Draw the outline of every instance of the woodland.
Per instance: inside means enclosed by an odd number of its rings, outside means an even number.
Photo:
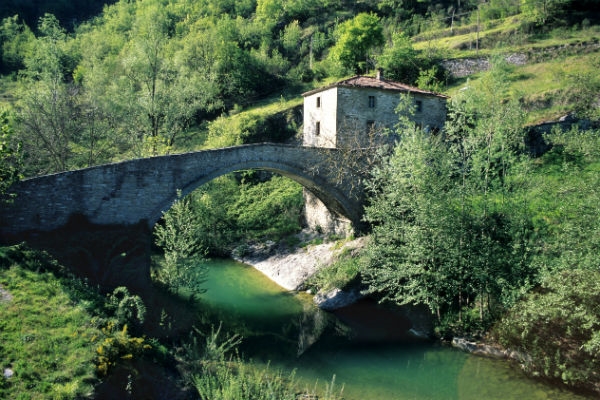
[[[346,254],[307,283],[314,290],[356,287],[385,304],[424,304],[436,322],[436,339],[464,336],[514,349],[528,356],[521,361],[527,373],[582,390],[600,394],[600,205],[600,76],[600,5],[598,0],[381,1],[303,0],[122,0],[113,2],[13,1],[0,5],[0,194],[19,179],[135,158],[267,141],[298,143],[301,133],[301,93],[356,74],[371,74],[382,67],[387,78],[449,95],[447,127],[438,135],[427,134],[410,122],[411,103],[402,100],[394,133],[401,138],[395,146],[374,151],[371,172],[365,180],[370,199],[365,214],[368,244],[360,254]],[[48,257],[22,245],[0,247],[0,288],[19,294],[27,282],[38,282],[22,298],[41,299],[53,293],[54,309],[70,310],[34,323],[65,327],[76,332],[63,353],[80,360],[72,371],[73,359],[40,360],[25,367],[21,387],[0,376],[0,397],[15,398],[26,391],[30,398],[79,398],[93,394],[93,387],[123,360],[150,357],[166,364],[178,364],[183,386],[195,388],[201,398],[296,398],[288,379],[278,376],[276,388],[252,364],[231,356],[239,340],[216,330],[198,333],[206,345],[189,340],[176,355],[173,337],[147,338],[144,299],[121,287],[110,293],[98,293]],[[192,266],[207,256],[227,256],[242,243],[270,240],[297,245],[293,235],[302,229],[302,187],[286,178],[253,170],[222,176],[177,202],[155,229],[153,278],[157,286],[174,295],[202,290],[203,275]],[[15,322],[24,305],[1,309],[2,358],[17,364],[25,342]],[[447,67],[450,61],[483,60],[486,66],[461,76]],[[565,117],[573,123],[567,128],[537,129],[541,123]],[[228,389],[251,386],[255,397],[227,397]],[[40,378],[51,362],[63,375]],[[510,62],[513,55],[523,56],[525,63]],[[44,302],[31,305],[31,317]],[[4,195],[2,202],[19,201]]]

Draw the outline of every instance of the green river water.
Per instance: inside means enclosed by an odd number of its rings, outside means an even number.
[[[529,379],[507,362],[475,356],[444,346],[412,340],[405,336],[406,321],[374,304],[364,303],[336,315],[318,310],[312,303],[311,296],[301,293],[289,293],[249,266],[229,260],[210,261],[209,278],[205,285],[207,291],[203,296],[204,311],[207,303],[211,311],[204,317],[222,321],[225,330],[238,333],[244,337],[241,351],[246,358],[291,372],[296,370],[296,379],[308,387],[322,390],[335,379],[336,392],[348,400],[391,399],[395,400],[510,399],[584,399],[585,397]]]

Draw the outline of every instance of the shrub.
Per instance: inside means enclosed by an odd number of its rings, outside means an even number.
[[[600,271],[576,269],[563,271],[547,277],[538,289],[516,304],[511,311],[498,325],[495,331],[501,344],[526,354],[524,366],[528,372],[534,375],[561,381],[568,385],[584,387],[600,392]]]

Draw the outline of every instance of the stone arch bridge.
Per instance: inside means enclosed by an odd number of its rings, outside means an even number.
[[[49,175],[24,180],[9,188],[16,196],[12,203],[0,205],[0,244],[12,244],[25,240],[31,246],[48,252],[61,263],[92,283],[108,288],[124,285],[139,291],[148,290],[150,279],[150,260],[153,226],[173,204],[180,190],[183,196],[216,177],[239,170],[258,169],[275,172],[297,181],[320,199],[333,214],[344,216],[356,227],[360,226],[363,209],[363,197],[358,176],[347,167],[349,156],[340,150],[265,143],[139,159]]]
[[[139,159],[49,175],[23,180],[10,189],[16,194],[15,202],[0,208],[0,240],[4,242],[27,233],[52,231],[64,227],[73,216],[79,216],[94,225],[113,225],[130,226],[142,223],[151,228],[176,199],[178,190],[185,195],[207,182],[219,176],[239,170],[258,169],[275,172],[295,180],[313,193],[334,213],[346,217],[355,227],[359,226],[363,210],[363,196],[355,175],[341,167],[339,150],[264,143]]]

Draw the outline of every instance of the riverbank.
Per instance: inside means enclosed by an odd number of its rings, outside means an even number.
[[[238,247],[232,254],[232,259],[252,266],[282,287],[291,291],[303,290],[305,282],[320,269],[331,265],[342,252],[363,247],[366,241],[366,237],[350,240],[334,241],[326,242],[323,237],[304,231],[297,236],[301,244],[297,246],[289,246],[269,241],[262,243],[249,244]]]
[[[235,259],[252,266],[277,284],[289,290],[302,290],[306,288],[305,284],[309,278],[322,269],[332,265],[343,251],[349,248],[354,249],[364,246],[366,238],[356,240],[305,245],[294,248],[284,248],[274,243],[265,243],[248,246],[243,256]],[[455,337],[448,345],[475,356],[503,360],[533,378],[550,379],[557,387],[568,388],[586,396],[595,396],[598,392],[586,385],[571,384],[563,386],[565,382],[545,376],[536,369],[533,356],[515,348],[505,348],[494,342],[477,341]],[[413,338],[431,339],[433,335],[433,322],[425,309],[405,306],[399,309],[401,319],[406,318],[406,327],[394,330],[393,335],[388,332],[371,333],[376,324],[368,323],[369,329],[358,336],[371,337],[375,334],[388,338],[397,336],[400,330],[409,332]],[[363,300],[356,302],[363,297],[358,290],[351,292],[344,292],[339,289],[333,289],[328,291],[316,293],[313,300],[320,309],[330,311],[343,320],[343,314],[338,315],[338,311],[343,311],[351,304],[362,305]],[[380,325],[385,328],[391,324],[387,321]],[[356,331],[360,331],[360,326],[364,321],[360,320]],[[368,314],[370,318],[373,308],[369,307]],[[357,321],[345,321],[351,324]]]

